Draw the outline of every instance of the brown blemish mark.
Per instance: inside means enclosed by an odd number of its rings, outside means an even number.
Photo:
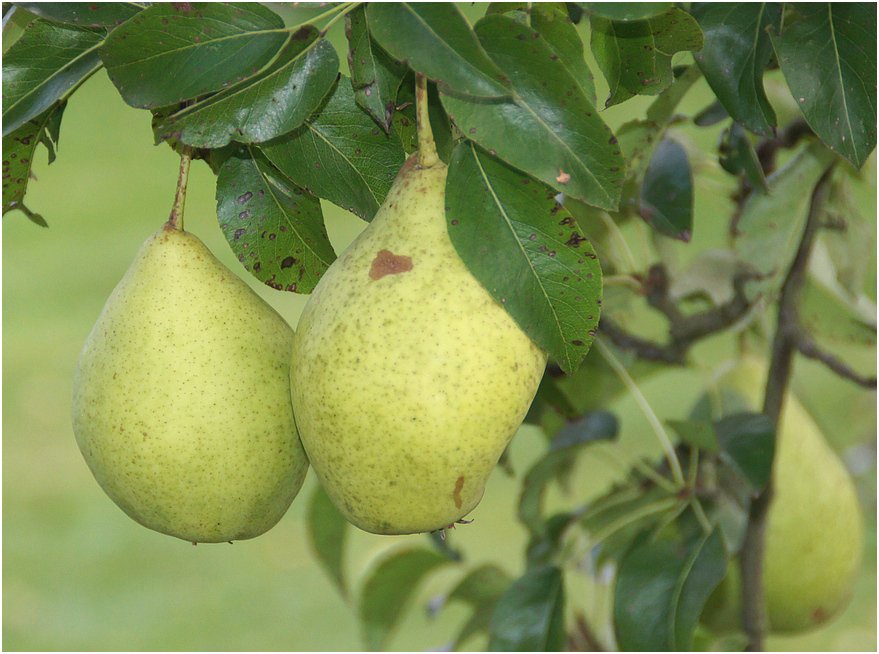
[[[453,493],[453,498],[456,506],[459,510],[462,507],[463,501],[461,497],[461,493],[465,480],[465,476],[460,476],[456,482],[455,489]]]
[[[378,280],[387,275],[392,274],[397,274],[409,271],[413,269],[412,258],[404,255],[396,255],[388,250],[380,250],[373,261],[369,274],[369,277],[373,280]]]

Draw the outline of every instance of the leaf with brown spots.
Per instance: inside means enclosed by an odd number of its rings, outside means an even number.
[[[217,212],[221,227],[232,249],[245,268],[264,283],[278,290],[309,293],[336,256],[325,231],[319,200],[308,192],[296,186],[255,151],[242,147],[237,153],[226,160],[221,167],[217,182]]]
[[[61,102],[54,105],[32,120],[27,122],[4,138],[2,143],[3,161],[2,171],[3,179],[2,202],[4,215],[12,209],[20,209],[33,221],[42,226],[47,226],[45,220],[25,207],[23,201],[31,175],[31,170],[36,149],[41,142],[48,150],[50,164],[55,160],[54,146],[58,142],[61,119],[67,102]]]
[[[527,334],[557,360],[565,372],[571,373],[580,365],[590,346],[598,323],[602,290],[601,268],[589,241],[574,231],[575,223],[568,212],[557,204],[554,190],[465,142],[454,149],[446,187],[447,215],[450,238],[470,271],[505,308]]]

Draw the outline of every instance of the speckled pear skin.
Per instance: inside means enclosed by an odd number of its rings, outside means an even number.
[[[765,540],[763,579],[767,616],[771,632],[788,633],[808,631],[831,619],[847,606],[860,570],[864,543],[864,521],[854,482],[839,457],[827,444],[818,426],[792,393],[787,394],[779,426],[777,448],[773,465],[774,496],[768,512]],[[740,392],[754,410],[758,406],[766,382],[767,366],[765,361],[749,353],[722,381],[722,385]]]
[[[454,249],[447,232],[444,201],[447,167],[441,162],[427,169],[418,168],[414,155],[404,165],[376,217],[322,277],[302,313],[294,344],[292,379],[293,406],[301,438],[316,473],[331,499],[350,522],[366,531],[385,535],[428,532],[447,527],[468,514],[481,500],[488,477],[525,416],[542,377],[547,357],[469,272]]]
[[[196,236],[167,226],[147,239],[108,300],[81,352],[73,383],[72,419],[76,440],[87,463],[101,487],[132,518],[148,528],[192,542],[223,542],[257,537],[275,525],[285,513],[303,483],[309,465],[296,432],[290,399],[289,370],[294,333],[285,320],[214,256]]]

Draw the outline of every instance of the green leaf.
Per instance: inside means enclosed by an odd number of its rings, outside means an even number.
[[[737,413],[728,416],[715,423],[715,429],[723,451],[734,464],[755,491],[759,492],[765,487],[770,478],[775,446],[775,433],[769,418],[763,414],[749,413]]]
[[[615,2],[609,3],[588,2],[579,4],[591,15],[596,15],[613,21],[630,21],[647,19],[664,13],[672,9],[672,3],[668,2]]]
[[[565,603],[563,572],[558,566],[546,565],[531,569],[513,583],[498,600],[490,624],[489,651],[562,651],[565,640],[564,611]]]
[[[773,54],[772,44],[767,30],[770,26],[776,30],[780,28],[782,9],[781,3],[695,3],[691,13],[705,34],[704,47],[694,57],[712,90],[731,116],[748,130],[760,135],[771,135],[776,125],[776,116],[765,94],[763,86],[763,73]]]
[[[346,539],[349,528],[349,524],[332,502],[320,484],[317,484],[311,497],[307,517],[307,524],[309,540],[314,554],[336,585],[343,597],[347,597],[348,592],[344,567],[344,558]]]
[[[119,25],[146,8],[143,4],[131,2],[105,2],[97,3],[75,2],[15,2],[16,5],[36,15],[51,21],[81,27],[113,27]]]
[[[573,221],[567,212],[556,203],[553,192],[544,185],[477,149],[471,142],[458,144],[453,154],[446,186],[447,219],[451,241],[468,268],[532,339],[556,358],[566,373],[575,370],[587,352],[599,320],[601,291],[601,269],[590,244],[572,229]]]
[[[557,474],[561,470],[576,457],[582,447],[598,441],[615,438],[618,430],[618,422],[613,414],[603,411],[595,411],[584,416],[576,421],[569,421],[558,434],[551,445],[548,452],[532,466],[522,481],[522,487],[517,514],[520,521],[534,534],[543,537],[547,536],[546,525],[543,515],[543,500],[547,486]]]
[[[595,14],[591,16],[592,36],[592,49],[598,63],[608,81],[610,94],[605,103],[606,107],[618,104],[636,95],[657,95],[670,86],[673,80],[672,67],[672,56],[678,52],[688,50],[699,50],[703,44],[702,32],[694,19],[677,7],[671,7],[665,13],[642,20],[630,21],[610,20]]]
[[[619,189],[625,164],[615,138],[583,90],[548,43],[529,27],[507,16],[494,14],[480,20],[475,29],[485,49],[512,82],[516,101],[488,104],[442,95],[446,109],[463,134],[509,164],[534,176],[558,191],[587,203],[607,209],[615,209],[619,200]],[[521,49],[522,40],[529,42],[529,48]]]
[[[768,188],[763,168],[757,156],[756,151],[750,136],[738,123],[733,122],[731,126],[722,132],[721,141],[718,147],[720,165],[729,173],[736,176],[743,175],[748,181],[752,188],[759,188],[765,192]]]
[[[648,532],[644,532],[635,541],[620,563],[614,591],[614,626],[619,647],[624,651],[660,651],[692,649],[693,637],[699,616],[708,597],[726,574],[727,559],[720,531],[716,527],[710,534],[655,540],[651,539]]]
[[[431,572],[449,561],[443,556],[431,550],[420,549],[397,549],[386,553],[370,566],[360,592],[359,615],[365,645],[368,650],[377,651],[385,648],[393,630],[401,617],[420,581]]]
[[[2,84],[3,112],[3,138],[48,109],[55,103],[68,97],[78,85],[101,67],[98,49],[105,36],[105,31],[57,24],[38,19],[28,25],[22,35],[3,55]]]
[[[750,298],[762,293],[771,294],[780,289],[798,249],[808,214],[812,193],[818,180],[835,158],[835,154],[819,142],[814,142],[802,150],[783,167],[767,178],[768,191],[757,189],[748,197],[736,226],[735,248],[741,260],[760,275],[759,279],[748,284],[746,291]]]
[[[61,117],[66,106],[66,102],[58,102],[33,119],[28,121],[2,139],[3,162],[2,167],[2,191],[3,215],[14,209],[20,209],[35,223],[45,227],[47,223],[43,217],[24,206],[23,202],[30,179],[36,147],[42,142],[49,150],[49,164],[54,158],[54,146],[58,141]]]
[[[720,444],[713,424],[709,421],[693,420],[667,420],[666,422],[678,435],[681,442],[710,452],[718,452],[720,449]]]
[[[361,106],[388,132],[390,125],[395,112],[397,92],[406,73],[406,67],[395,61],[380,48],[371,37],[365,7],[362,3],[346,14],[346,35],[349,43],[348,60],[356,101]]]
[[[320,107],[301,127],[286,135],[262,145],[262,152],[282,173],[317,196],[330,201],[367,221],[371,220],[379,208],[404,161],[402,145],[396,133],[387,134],[378,127],[368,113],[355,102],[355,94],[349,79],[342,76]]]
[[[641,189],[640,206],[640,215],[652,228],[662,234],[688,243],[692,236],[694,195],[692,174],[686,150],[673,139],[665,138],[656,148],[644,178]]]
[[[249,272],[272,288],[309,294],[335,257],[324,226],[319,200],[294,184],[250,148],[242,148],[222,164],[217,181],[217,213],[223,233],[239,260]]]
[[[875,303],[858,303],[858,297],[852,297],[836,284],[830,285],[810,274],[805,281],[799,301],[799,311],[801,324],[816,337],[837,342],[871,346],[876,344],[876,314]]]
[[[561,62],[580,85],[584,93],[594,106],[597,100],[594,77],[585,59],[583,43],[576,27],[570,18],[564,3],[539,2],[531,4],[530,24],[559,56]]]
[[[283,22],[277,14],[259,3],[156,3],[111,32],[101,49],[101,56],[111,79],[125,101],[131,106],[148,109],[170,105],[225,88],[257,73],[273,60],[288,39]]]
[[[373,38],[393,57],[434,81],[446,92],[481,98],[505,97],[509,95],[508,82],[482,49],[468,22],[453,3],[370,3],[367,7],[367,17]]]
[[[499,597],[508,589],[512,582],[510,576],[501,568],[492,563],[488,563],[475,568],[463,578],[448,596],[448,600],[459,600],[473,607],[471,615],[458,632],[454,642],[454,649],[458,650],[473,636],[479,633],[488,631],[492,615]]]
[[[780,65],[791,92],[809,125],[827,145],[857,168],[861,167],[876,145],[877,41],[877,11],[875,3],[799,3],[795,5],[803,17],[786,28],[783,34],[771,37]]]
[[[264,71],[209,97],[184,107],[156,125],[154,129],[157,143],[171,137],[198,148],[219,148],[231,142],[252,143],[264,142],[293,130],[318,108],[337,78],[339,62],[334,47],[320,35],[316,28],[307,26],[298,31],[284,47],[274,62]]]

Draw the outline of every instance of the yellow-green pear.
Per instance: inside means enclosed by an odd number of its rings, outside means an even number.
[[[797,632],[811,629],[838,614],[848,603],[860,569],[864,537],[863,517],[853,480],[837,455],[828,445],[815,422],[790,391],[786,396],[777,436],[776,451],[772,470],[774,494],[767,519],[763,572],[764,596],[770,632]],[[737,391],[750,405],[750,410],[759,410],[766,382],[767,368],[765,361],[749,353],[721,381],[721,386]],[[736,615],[740,606],[738,571],[734,570],[733,575],[720,592],[735,602]]]
[[[488,477],[525,416],[543,374],[547,357],[469,272],[448,238],[444,202],[447,167],[440,161],[429,167],[420,167],[414,154],[403,166],[376,217],[322,277],[306,305],[297,328],[292,365],[293,406],[303,445],[325,490],[347,519],[363,530],[384,535],[426,532],[448,527],[469,513],[481,500]]]
[[[146,527],[193,542],[222,542],[256,537],[274,526],[286,511],[302,484],[309,464],[296,433],[290,398],[289,369],[294,333],[283,318],[215,257],[197,237],[168,224],[145,241],[130,267],[112,293],[84,345],[74,376],[72,411],[74,432],[83,456],[101,487],[129,516]]]

